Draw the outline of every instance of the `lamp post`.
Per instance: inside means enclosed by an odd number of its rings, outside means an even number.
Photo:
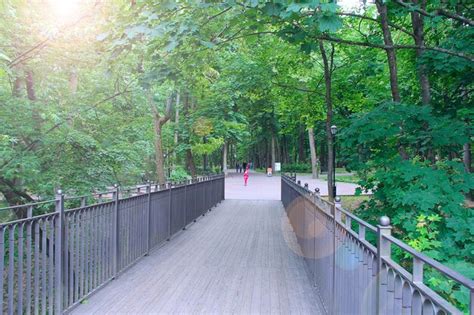
[[[332,155],[333,161],[332,166],[332,186],[333,184],[332,195],[332,196],[334,200],[337,194],[336,191],[336,160],[335,141],[337,131],[337,127],[336,125],[332,125],[330,128],[331,133],[332,137]]]

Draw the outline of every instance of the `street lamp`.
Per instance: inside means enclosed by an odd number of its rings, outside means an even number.
[[[332,125],[330,128],[330,130],[332,137],[332,153],[333,161],[332,166],[333,164],[332,171],[332,181],[333,187],[332,196],[334,200],[337,194],[336,191],[336,159],[335,142],[335,138],[337,131],[337,127],[336,125]]]

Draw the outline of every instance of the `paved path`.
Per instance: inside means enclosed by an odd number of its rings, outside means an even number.
[[[297,251],[296,239],[280,201],[263,200],[226,200],[220,205],[163,246],[151,253],[95,294],[85,303],[73,310],[73,314],[118,314],[122,313],[137,314],[231,314],[268,314],[272,313],[289,314],[320,314],[321,310],[317,301],[316,295],[306,273],[305,263]],[[240,192],[228,192],[229,195],[273,198],[279,196],[279,178],[270,179],[270,187],[278,189],[278,193],[261,194],[259,185],[268,184],[264,179],[254,175],[253,185],[244,188],[240,187]]]
[[[327,197],[328,193],[327,181],[320,179],[312,179],[310,175],[301,175],[297,176],[297,180],[301,180],[301,184],[308,183],[310,190],[314,191],[316,187],[320,189],[320,194]],[[359,185],[351,183],[340,182],[336,182],[336,186],[337,186],[336,190],[338,195],[355,195],[356,190]]]
[[[242,173],[235,173],[235,170],[231,170],[226,178],[226,199],[240,199],[263,200],[281,200],[281,180],[280,176],[267,177],[265,174],[252,172],[249,177],[248,186],[244,186],[243,175]],[[297,176],[297,180],[301,180],[302,185],[307,182],[312,192],[317,186],[320,190],[320,193],[323,197],[328,195],[327,183],[325,180],[317,179],[312,179],[310,174]],[[337,191],[339,195],[354,195],[357,187],[360,187],[356,184],[350,183],[337,182]]]
[[[225,184],[226,186],[225,195],[225,199],[235,199],[258,200],[281,200],[281,180],[279,176],[268,177],[264,174],[260,173],[251,172],[249,176],[248,185],[244,186],[243,173],[235,173],[235,171],[230,171],[227,176]]]

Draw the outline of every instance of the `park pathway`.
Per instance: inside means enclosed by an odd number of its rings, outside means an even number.
[[[322,313],[317,297],[307,275],[306,265],[300,253],[295,236],[280,200],[280,178],[269,179],[264,176],[252,176],[249,186],[244,187],[239,177],[230,177],[226,181],[226,200],[189,227],[133,266],[72,311],[75,314],[117,314],[121,313],[138,314],[146,313],[191,314],[267,314],[271,313],[290,314],[318,314]]]

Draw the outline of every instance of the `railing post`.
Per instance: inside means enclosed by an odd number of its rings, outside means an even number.
[[[188,182],[187,178],[184,182],[184,203],[185,207],[184,212],[184,217],[183,221],[184,221],[182,230],[186,230],[187,214],[187,186]]]
[[[341,213],[338,208],[341,204],[340,203],[340,197],[336,197],[334,201],[333,208],[333,249],[333,253],[332,280],[332,314],[337,314],[336,299],[337,290],[336,285],[336,279],[337,273],[336,269],[337,263],[336,264],[337,254],[337,225],[339,221],[340,223],[341,217]]]
[[[86,196],[82,196],[80,200],[80,207],[82,208],[86,206],[87,204],[87,198]]]
[[[383,304],[382,297],[383,290],[382,286],[388,286],[385,280],[381,278],[383,277],[382,272],[383,258],[389,258],[391,254],[391,243],[382,236],[387,235],[391,235],[391,231],[390,220],[387,216],[383,216],[379,218],[379,223],[377,226],[377,281],[376,302],[377,314],[379,315],[384,314]]]
[[[113,251],[114,255],[113,268],[113,275],[114,279],[117,274],[118,274],[119,264],[120,251],[119,250],[119,237],[120,233],[119,229],[120,225],[119,204],[119,187],[116,183],[114,186],[113,196],[114,204],[114,231],[113,229],[114,235],[113,244],[114,246]]]
[[[65,226],[64,201],[64,196],[61,190],[58,190],[56,194],[55,201],[55,209],[58,214],[56,223],[55,240],[55,303],[55,314],[62,314],[63,308],[63,290],[64,252],[63,245]]]
[[[171,235],[171,225],[172,207],[172,182],[168,182],[169,194],[169,210],[168,227],[168,236],[167,241],[170,241]]]
[[[146,255],[148,255],[150,250],[151,245],[150,247],[151,242],[150,237],[151,239],[151,185],[149,181],[148,182],[146,187],[147,199],[147,223],[146,221],[147,227],[147,234],[146,232],[147,238],[147,248]]]
[[[33,208],[35,208],[31,205],[27,207],[27,218],[32,218],[33,216]]]

